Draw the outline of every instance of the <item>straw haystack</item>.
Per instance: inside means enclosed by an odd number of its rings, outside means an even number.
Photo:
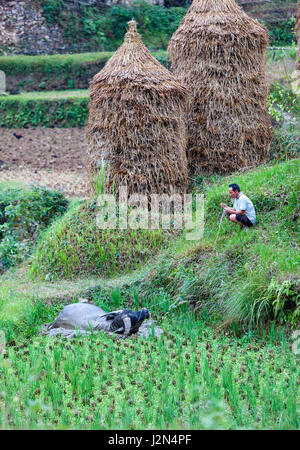
[[[183,193],[187,185],[186,134],[184,119],[188,90],[177,81],[175,77],[154,58],[143,44],[137,32],[135,22],[131,20],[124,42],[90,83],[89,121],[87,127],[89,169],[92,176],[98,171],[103,159],[110,167],[108,190],[113,186],[117,196],[119,186],[127,185],[128,193],[158,194],[167,193]]]
[[[272,132],[270,119],[266,107],[268,92],[266,77],[264,53],[268,43],[267,31],[264,27],[250,17],[232,0],[194,0],[178,29],[171,38],[168,49],[171,57],[173,71],[192,91],[190,112],[187,118],[188,126],[188,139],[187,154],[190,175],[201,172],[229,172],[236,169],[255,165],[268,156]]]

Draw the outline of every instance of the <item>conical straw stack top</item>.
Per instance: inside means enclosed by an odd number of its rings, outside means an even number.
[[[137,29],[136,22],[133,20],[132,20],[128,22],[127,23],[129,27],[129,28],[126,34],[125,33],[124,42],[130,43],[128,42],[136,42],[141,39],[140,38],[138,34]]]
[[[237,3],[233,0],[193,0],[193,1],[186,15],[181,22],[179,27],[172,37],[171,41],[177,38],[178,32],[186,32],[194,34],[195,33],[199,33],[200,29],[205,30],[210,33],[222,34],[235,33],[233,34],[246,35],[255,34],[263,36],[267,36],[266,28],[256,20],[247,15]],[[266,37],[262,38],[267,46],[267,41]]]
[[[234,1],[236,0],[193,0],[193,4],[199,6],[197,7],[203,11],[210,11],[211,13],[220,12],[233,12],[237,10],[241,10],[240,6]]]
[[[99,73],[95,75],[91,83],[91,95],[98,83],[107,83],[110,85],[117,83],[130,82],[135,85],[139,84],[141,88],[148,89],[154,88],[155,90],[179,91],[186,96],[188,90],[161,64],[152,56],[150,52],[143,43],[137,31],[136,21],[132,20],[128,22],[129,28],[125,36],[122,44],[108,61],[103,69]]]
[[[113,60],[115,56],[116,57],[122,58],[122,66],[127,65],[131,62],[137,64],[139,59],[144,59],[145,53],[149,52],[147,48],[145,47],[137,30],[137,25],[134,20],[130,20],[127,24],[128,25],[128,29],[124,37],[124,42],[115,53],[111,59]]]

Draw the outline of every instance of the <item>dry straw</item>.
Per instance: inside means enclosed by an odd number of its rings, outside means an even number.
[[[118,186],[127,185],[128,193],[158,194],[184,193],[187,186],[186,132],[184,120],[188,91],[176,78],[153,57],[142,42],[137,32],[135,21],[130,21],[128,31],[125,36],[124,42],[90,83],[89,119],[87,127],[88,151],[88,165],[92,178],[98,170],[103,159],[110,167],[108,191],[114,186],[115,193],[118,197]]]
[[[173,71],[192,91],[190,110],[187,120],[188,124],[188,139],[187,154],[190,175],[201,172],[230,172],[237,168],[254,166],[268,157],[272,132],[271,123],[266,107],[268,95],[264,55],[268,42],[267,32],[265,28],[246,14],[233,0],[194,0],[182,22],[170,41],[168,49],[171,57]]]

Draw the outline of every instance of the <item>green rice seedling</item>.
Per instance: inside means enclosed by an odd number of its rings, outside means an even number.
[[[239,397],[236,389],[233,383],[232,376],[232,371],[230,366],[225,366],[222,370],[222,377],[223,387],[225,391],[224,395],[229,404],[232,409],[232,411],[237,422],[237,425],[242,425],[241,413],[239,405]]]
[[[121,296],[120,289],[116,288],[111,291],[111,298],[113,303],[113,307],[117,309],[119,309],[121,306]]]
[[[97,197],[100,195],[106,194],[107,190],[107,186],[110,174],[110,166],[108,163],[105,167],[105,162],[104,164],[103,160],[98,171],[94,176],[91,181],[92,187]]]
[[[96,224],[96,217],[99,212],[94,202],[83,202],[64,216],[64,220],[56,222],[52,226],[39,242],[33,261],[31,273],[36,277],[46,276],[50,272],[53,280],[59,276],[72,277],[89,273],[99,275],[99,269],[104,269],[101,275],[111,274],[111,270],[119,272],[124,270],[124,261],[129,269],[135,268],[143,261],[153,256],[160,248],[168,246],[171,233],[166,231],[162,237],[154,230],[146,230],[142,232],[135,230],[99,230]],[[153,243],[149,246],[149,236],[156,236],[154,242],[159,245],[155,248]],[[81,235],[79,247],[77,235]]]

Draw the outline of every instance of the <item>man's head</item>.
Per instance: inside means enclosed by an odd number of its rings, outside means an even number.
[[[240,191],[240,187],[236,184],[234,183],[229,185],[229,194],[230,198],[234,199],[238,198]]]

